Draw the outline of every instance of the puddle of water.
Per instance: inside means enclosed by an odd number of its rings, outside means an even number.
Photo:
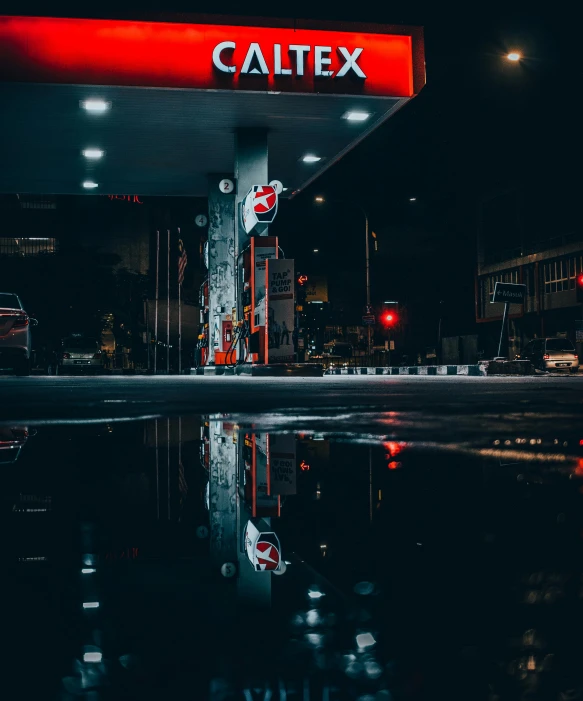
[[[22,698],[195,699],[422,699],[446,697],[469,699],[583,699],[580,631],[583,590],[583,450],[577,428],[551,431],[544,416],[488,417],[478,429],[460,419],[451,431],[414,414],[346,415],[196,416],[126,421],[0,427],[1,509],[4,534],[5,592],[10,687]]]

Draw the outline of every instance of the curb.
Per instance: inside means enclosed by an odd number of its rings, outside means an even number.
[[[337,368],[328,370],[323,374],[328,375],[378,375],[382,376],[391,375],[420,375],[425,376],[448,375],[486,376],[487,372],[487,365],[476,364],[474,365],[448,365],[426,366],[394,367],[371,367],[349,368]]]

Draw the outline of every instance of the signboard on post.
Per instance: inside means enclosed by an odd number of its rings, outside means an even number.
[[[492,303],[502,303],[523,304],[526,296],[526,285],[520,284],[496,282],[495,285]]]
[[[510,304],[523,304],[526,296],[526,285],[520,284],[496,282],[495,285],[492,303],[504,303],[504,310],[498,350],[498,357],[502,357],[504,334],[507,338],[507,346],[509,337],[508,328],[508,313]]]
[[[271,494],[278,495],[291,495],[296,494],[296,437],[292,434],[270,434],[270,468],[271,472],[270,489]]]
[[[311,276],[305,285],[305,296],[306,302],[328,302],[328,291],[327,278],[319,276]]]
[[[363,324],[368,325],[374,325],[376,321],[374,314],[367,314],[362,317]]]
[[[294,261],[289,259],[266,260],[266,323],[265,346],[265,363],[275,362],[286,363],[294,361],[294,353],[293,336],[295,317],[295,286]]]

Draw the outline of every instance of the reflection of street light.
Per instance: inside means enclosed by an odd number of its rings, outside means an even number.
[[[519,62],[522,57],[520,53],[518,52],[509,52],[506,57],[508,61]]]

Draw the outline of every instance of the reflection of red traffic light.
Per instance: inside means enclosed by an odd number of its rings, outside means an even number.
[[[299,275],[297,279],[297,281],[299,285],[303,285],[308,281],[308,277],[305,275]]]
[[[300,469],[303,471],[309,471],[310,469],[310,465],[303,459],[302,458],[300,465]]]
[[[389,458],[393,457],[400,453],[404,444],[393,441],[387,441],[382,444],[387,453],[386,457]]]

